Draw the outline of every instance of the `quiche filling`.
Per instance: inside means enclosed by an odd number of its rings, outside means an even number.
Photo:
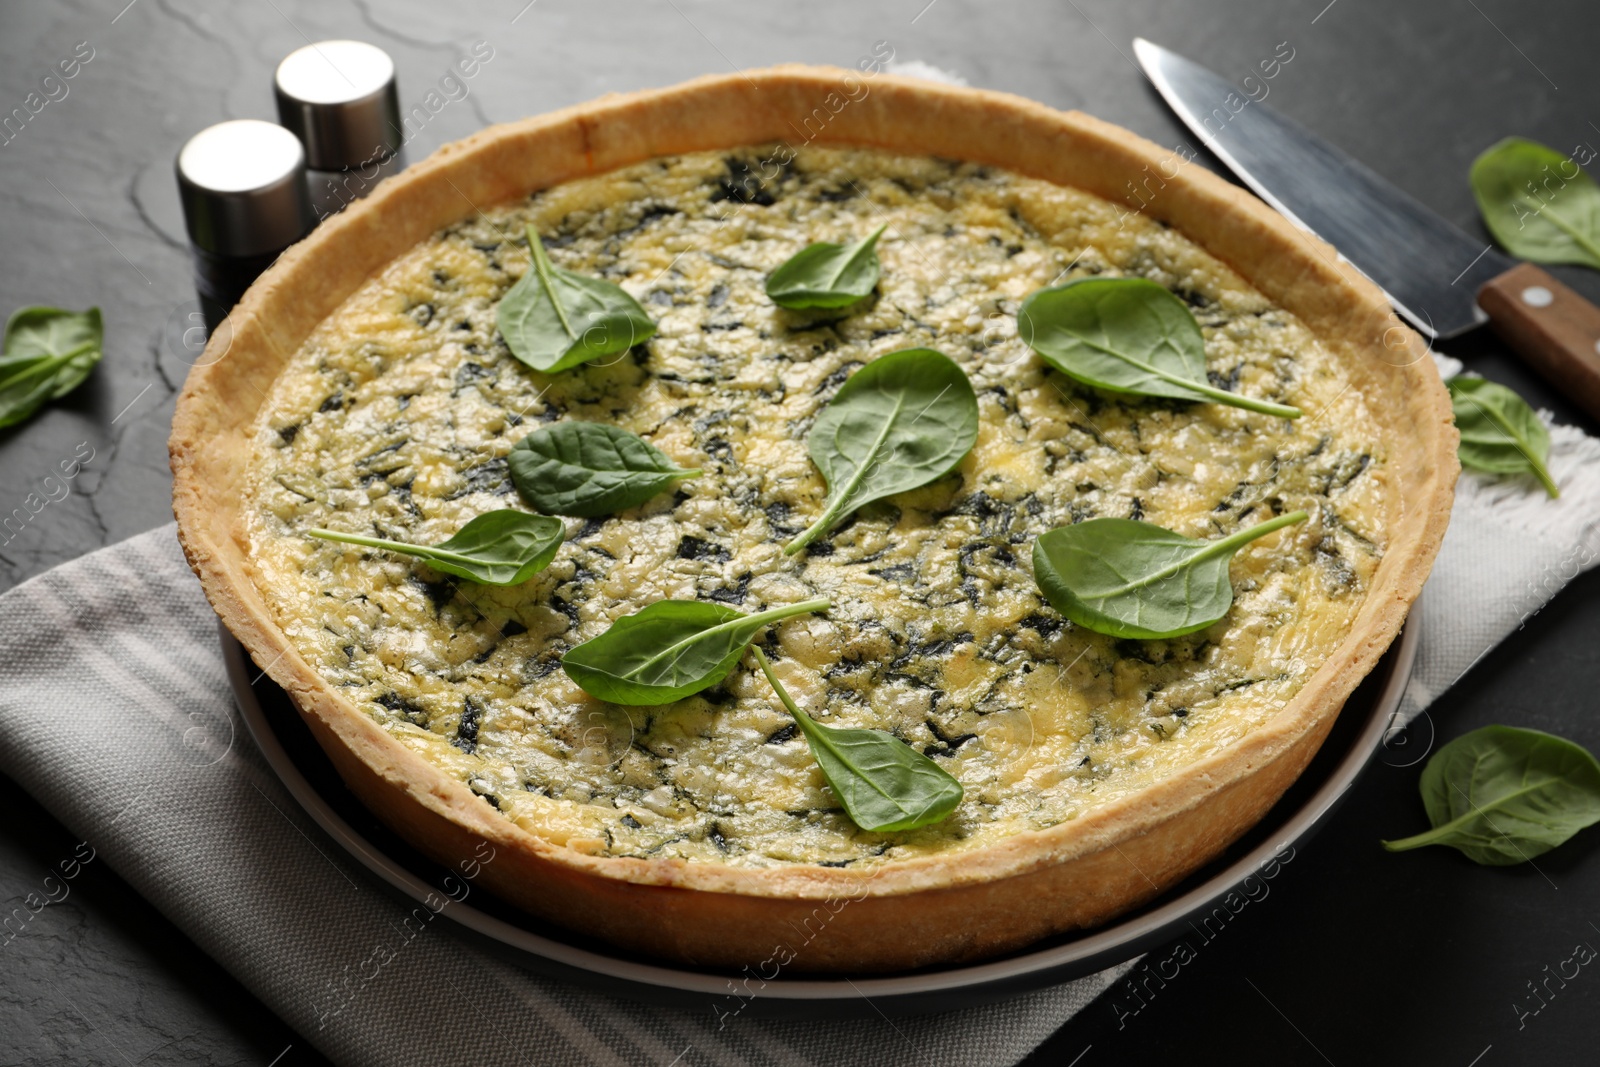
[[[861,867],[984,845],[1070,820],[1234,744],[1284,705],[1349,631],[1385,545],[1385,525],[1399,508],[1359,392],[1309,330],[1175,230],[1084,193],[981,166],[870,151],[806,148],[777,173],[758,149],[667,158],[555,187],[448,227],[370,280],[307,339],[261,410],[245,532],[258,585],[284,631],[308,663],[396,738],[529,831],[587,853],[761,866],[806,863]],[[559,667],[563,654],[624,616],[665,598],[718,602],[749,612],[827,597],[831,610],[778,623],[756,639],[792,697],[823,725],[884,729],[941,763],[966,790],[954,816],[918,830],[872,834],[844,816],[790,717],[749,661],[719,686],[663,707],[622,708],[586,696]],[[494,587],[448,578],[414,559],[303,536],[313,526],[431,545],[492,508],[521,507],[505,456],[532,429],[571,418],[630,429],[700,476],[615,517],[567,521],[567,539],[548,568],[520,586]],[[909,347],[935,348],[961,364],[979,396],[979,441],[955,471],[930,485],[866,507],[794,557],[782,547],[819,515],[827,490],[805,447],[812,420],[852,372],[878,356]],[[1213,539],[1297,509],[1311,518],[1246,546],[1231,565],[1234,605],[1224,620],[1182,639],[1121,641],[1070,625],[1042,596],[1031,574],[1031,543],[1047,530],[1101,516],[1143,519],[1191,537]],[[1035,289],[1089,275],[1147,277],[1186,300],[1203,329],[1210,384],[1305,411],[1293,421],[1226,406],[1122,397],[1082,386],[1052,369],[1016,336],[1016,308]],[[650,311],[658,334],[620,355],[547,376],[514,359],[496,328],[496,304],[530,266],[526,226],[537,229],[555,266],[615,281]],[[812,241],[854,242],[881,226],[882,281],[862,305],[840,311],[785,311],[764,295],[766,275]]]

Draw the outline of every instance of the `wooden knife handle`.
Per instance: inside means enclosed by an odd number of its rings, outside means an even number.
[[[1521,264],[1487,282],[1478,293],[1478,301],[1498,335],[1547,380],[1558,387],[1595,419],[1600,421],[1600,309],[1535,265]]]

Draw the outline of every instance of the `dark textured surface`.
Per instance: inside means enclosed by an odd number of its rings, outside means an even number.
[[[486,123],[704,73],[797,59],[850,65],[887,39],[901,60],[922,59],[988,86],[1091,112],[1165,144],[1193,143],[1131,64],[1130,37],[1143,34],[1239,79],[1286,41],[1295,56],[1270,84],[1270,102],[1350,151],[1472,234],[1482,234],[1464,175],[1473,156],[1503,135],[1531,136],[1564,150],[1600,140],[1592,105],[1600,85],[1592,54],[1600,17],[1585,0],[1530,6],[1497,0],[1426,3],[1242,0],[1188,5],[1099,1],[993,6],[942,0],[887,4],[528,4],[289,2],[243,5],[113,0],[101,3],[8,3],[0,11],[0,115],[17,106],[83,40],[95,56],[0,152],[0,312],[35,302],[105,310],[107,357],[86,386],[26,426],[0,433],[0,517],[62,492],[43,480],[85,441],[95,455],[64,496],[0,535],[0,587],[169,519],[164,435],[186,363],[182,332],[194,307],[170,164],[187,135],[225,117],[271,117],[270,72],[278,58],[306,41],[346,35],[375,41],[397,58],[403,107],[414,105],[476,40],[496,49],[466,96],[432,116],[407,148],[413,159]],[[1390,857],[1375,842],[1423,826],[1412,756],[1392,753],[1371,769],[1344,810],[1213,940],[1191,939],[1195,958],[1142,990],[1145,1006],[1123,985],[1071,1023],[1030,1062],[1480,1063],[1591,1062],[1600,979],[1586,968],[1539,1004],[1529,992],[1583,941],[1600,947],[1600,831],[1591,831],[1527,869],[1480,869],[1442,848]],[[0,936],[0,1063],[319,1063],[306,1041],[286,1029],[105,867],[91,861],[68,883],[45,881],[80,844],[9,782],[0,782],[0,898],[9,914],[31,893],[70,893]],[[1412,732],[1411,751],[1495,720],[1545,728],[1600,749],[1594,709],[1600,576],[1586,575],[1489,657]],[[1578,416],[1483,334],[1444,348],[1574,422]],[[1564,282],[1600,299],[1600,275],[1557,267]]]

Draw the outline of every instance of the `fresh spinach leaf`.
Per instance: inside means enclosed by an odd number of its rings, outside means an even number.
[[[56,308],[36,306],[19,309],[10,316],[5,329],[3,350],[0,354],[0,428],[27,420],[47,401],[61,397],[82,383],[103,355],[103,326],[98,307],[79,313]]]
[[[1190,634],[1223,619],[1233,602],[1228,565],[1239,548],[1261,536],[1308,518],[1305,511],[1295,511],[1213,541],[1194,540],[1150,523],[1120,518],[1099,518],[1049,531],[1036,539],[1032,557],[1036,582],[1050,603],[1071,621],[1093,631],[1119,638],[1162,639]]]
[[[881,226],[863,240],[849,245],[821,242],[811,244],[785,262],[770,275],[766,283],[766,294],[778,305],[789,309],[838,308],[850,305],[870,295],[879,280],[881,267],[875,246],[886,227]]]
[[[420,558],[437,571],[486,585],[509,586],[524,582],[547,567],[564,541],[564,527],[559,519],[506,509],[488,512],[470,519],[453,537],[433,546],[406,543],[317,528],[307,530],[310,537],[385,550]]]
[[[1458,456],[1463,467],[1491,473],[1533,473],[1551,497],[1559,497],[1559,490],[1547,468],[1549,437],[1547,429],[1534,410],[1517,394],[1509,388],[1482,378],[1458,376],[1448,382],[1456,426],[1460,434]]]
[[[816,722],[796,705],[774,674],[769,661],[759,647],[754,649],[757,661],[782,703],[795,719],[823,773],[849,818],[865,831],[884,832],[908,830],[936,823],[950,816],[964,796],[961,784],[932,760],[884,730],[829,727]]]
[[[1600,765],[1590,753],[1571,741],[1536,730],[1494,724],[1471,732],[1441,747],[1421,773],[1420,792],[1433,829],[1411,837],[1381,843],[1392,852],[1436,844],[1453,846],[1475,862],[1487,865],[1510,865],[1523,862],[1552,849],[1600,819]]]
[[[639,612],[619,619],[604,633],[571,649],[562,659],[562,668],[581,689],[597,698],[624,705],[657,705],[676,701],[719,683],[733,670],[760,628],[789,617],[826,610],[830,601],[819,598],[750,615],[722,605],[693,601],[665,600],[651,604]]]
[[[533,264],[499,303],[496,322],[514,356],[534,369],[551,374],[566,370],[591,360],[621,352],[654,336],[656,325],[634,298],[611,282],[554,267],[536,231],[530,226],[526,229]]]
[[[1569,263],[1600,269],[1600,186],[1571,159],[1540,143],[1510,137],[1487,149],[1472,163],[1469,181],[1485,224],[1498,243],[1513,255],[1544,264]]]
[[[1198,401],[1212,401],[1285,418],[1299,418],[1299,408],[1246,397],[1214,387],[1207,381],[1203,335],[1191,312],[1177,296],[1155,282],[1141,278],[1086,278],[1030,293],[1018,312],[1019,337],[1059,371],[1088,385],[1115,392]]]
[[[951,358],[929,348],[900,350],[872,361],[851,376],[817,417],[808,438],[808,450],[830,489],[823,514],[784,549],[786,555],[795,554],[854,510],[867,503],[929,483],[953,469],[973,447],[978,434],[978,409],[975,394],[965,374]]]
[[[530,433],[512,448],[507,458],[513,482],[524,498],[542,513],[588,518],[609,515],[645,502],[681,479],[699,477],[702,471],[678,467],[670,457],[635,434],[613,425],[576,421],[563,421]]]

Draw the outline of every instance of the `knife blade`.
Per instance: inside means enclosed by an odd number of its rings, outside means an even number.
[[[1484,241],[1470,237],[1340,149],[1255,100],[1216,73],[1144,39],[1133,40],[1136,58],[1160,94],[1190,130],[1249,188],[1294,223],[1327,241],[1351,264],[1381,288],[1397,311],[1429,338],[1449,339],[1487,322],[1531,364],[1600,419],[1600,310],[1539,268],[1509,258]]]

